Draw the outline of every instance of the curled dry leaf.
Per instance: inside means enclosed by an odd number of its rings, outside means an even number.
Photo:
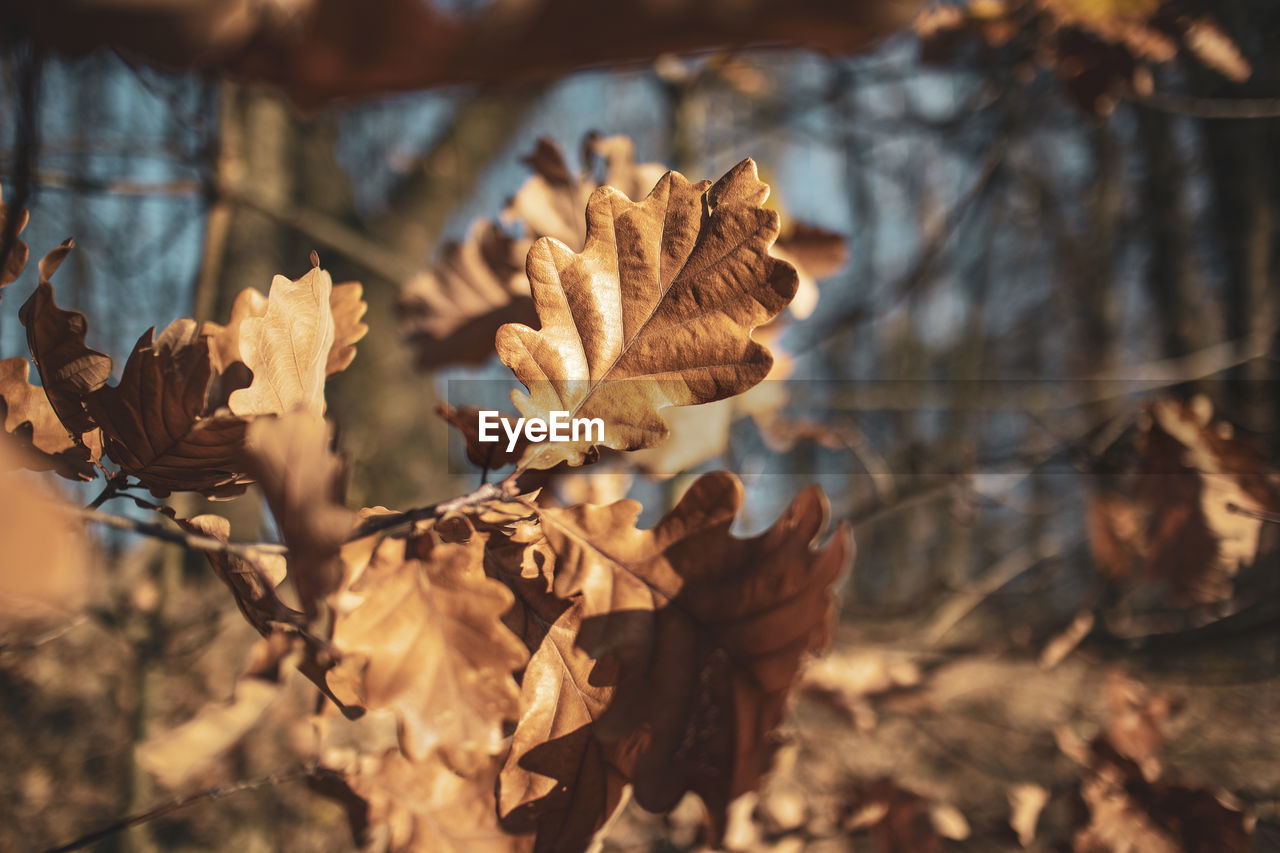
[[[20,464],[19,452],[5,436],[0,436],[0,558],[0,628],[67,619],[83,605],[93,581],[91,562],[82,527],[70,507],[46,484],[25,473],[12,470]]]
[[[513,603],[510,591],[484,574],[482,543],[477,539],[467,544],[415,543],[410,553],[403,538],[386,539],[336,601],[332,642],[344,660],[329,676],[330,687],[343,702],[375,709],[390,708],[398,715],[401,750],[414,761],[424,761],[437,751],[457,771],[474,773],[503,749],[503,723],[517,717],[518,689],[512,673],[523,668],[528,658],[524,647],[500,620]]]
[[[1133,575],[1144,566],[1146,578],[1166,584],[1170,600],[1177,604],[1210,604],[1231,598],[1234,576],[1257,557],[1262,523],[1255,515],[1280,509],[1280,488],[1276,475],[1267,468],[1264,448],[1213,417],[1212,405],[1204,397],[1187,404],[1166,399],[1153,405],[1136,442],[1141,458],[1137,471],[1129,476],[1121,489],[1095,497],[1090,508],[1089,531],[1094,557],[1108,574],[1117,578]]]
[[[708,807],[716,831],[723,831],[727,803],[756,786],[772,755],[771,734],[781,720],[788,693],[804,655],[826,645],[832,617],[832,586],[848,560],[852,541],[847,527],[841,527],[828,545],[815,551],[812,545],[826,523],[826,500],[816,488],[802,493],[768,532],[750,539],[737,539],[728,532],[742,502],[742,485],[731,475],[719,473],[702,476],[652,531],[635,528],[639,504],[626,500],[607,506],[540,510],[545,537],[556,556],[554,592],[561,597],[582,595],[583,621],[577,644],[591,656],[617,665],[615,699],[596,725],[601,738],[612,742],[644,726],[649,740],[636,758],[634,781],[637,802],[650,810],[667,811],[689,790],[697,793]]]
[[[252,384],[231,393],[229,403],[232,413],[241,416],[284,413],[299,408],[318,416],[324,412],[324,385],[335,336],[335,321],[330,302],[333,286],[328,271],[315,267],[294,282],[280,275],[273,279],[265,312],[260,316],[245,316],[240,320],[239,357],[253,372]]]
[[[279,417],[255,419],[246,430],[245,447],[247,468],[259,484],[290,554],[290,570],[306,615],[313,619],[325,597],[336,588],[343,575],[338,554],[354,527],[356,515],[343,505],[346,478],[344,463],[329,451],[330,436],[328,425],[319,417],[300,410]]]
[[[97,432],[86,433],[83,441],[76,441],[57,417],[43,389],[28,382],[30,364],[24,356],[0,360],[0,427],[25,453],[18,457],[24,466],[38,471],[51,470],[66,478],[76,480],[92,480],[96,474],[95,463],[100,456],[101,448]]]
[[[401,333],[414,351],[415,363],[421,371],[452,363],[480,364],[493,354],[493,335],[502,324],[510,322],[531,322],[536,318],[522,266],[522,247],[493,222],[476,222],[461,243],[449,242],[442,247],[440,260],[430,269],[420,272],[403,284],[397,304]]]
[[[69,239],[40,262],[41,280],[36,290],[20,309],[19,316],[26,329],[29,350],[39,372],[46,395],[55,412],[70,433],[78,437],[95,428],[83,406],[84,397],[107,383],[111,370],[111,358],[86,346],[87,321],[82,313],[59,308],[55,303],[52,284],[48,280],[74,245]]]
[[[16,237],[5,259],[3,269],[0,269],[0,288],[16,280],[21,274],[29,258],[29,248],[26,243]],[[17,219],[15,235],[21,234],[29,220],[29,213],[25,208],[15,213],[11,207],[3,203],[3,194],[0,190],[0,242],[10,226],[11,217]]]
[[[247,422],[224,411],[209,411],[208,393],[214,376],[210,348],[206,338],[191,339],[196,324],[192,320],[178,320],[153,341],[154,330],[147,330],[134,347],[118,385],[102,387],[85,396],[85,409],[101,429],[108,455],[125,471],[159,496],[174,491],[192,491],[213,497],[228,497],[243,492],[249,479],[244,470],[242,448]]]
[[[277,554],[262,554],[252,559],[226,552],[208,551],[206,555],[215,573],[232,593],[237,605],[248,622],[264,636],[273,632],[275,625],[302,624],[302,614],[287,606],[276,594],[275,589],[286,577],[285,557]],[[220,516],[206,514],[187,519],[177,518],[176,522],[186,531],[226,542],[230,537],[230,523]]]
[[[562,461],[580,465],[594,443],[623,451],[653,446],[665,438],[668,430],[658,410],[668,406],[707,403],[744,392],[765,377],[773,363],[768,350],[751,340],[751,330],[776,316],[796,292],[795,269],[767,254],[779,227],[777,213],[760,208],[769,189],[756,178],[755,164],[747,159],[715,184],[692,184],[677,173],[668,173],[645,200],[636,204],[608,186],[595,191],[588,206],[588,237],[585,250],[577,255],[562,244],[543,238],[530,251],[528,266],[542,329],[509,324],[498,331],[497,352],[531,393],[512,395],[518,409],[527,417],[547,417],[551,411],[568,411],[571,418],[603,419],[604,440],[532,445],[521,461],[524,467],[548,468]]]
[[[817,304],[818,298],[817,281],[833,275],[844,266],[848,258],[848,244],[843,236],[827,229],[801,222],[790,221],[783,228],[771,251],[774,256],[794,266],[798,274],[797,294],[789,306],[790,314],[797,319],[804,319],[811,315]]]

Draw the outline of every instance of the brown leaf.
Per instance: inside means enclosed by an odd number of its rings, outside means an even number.
[[[774,256],[796,267],[799,280],[796,295],[789,307],[791,315],[799,319],[804,319],[812,314],[818,299],[817,281],[834,275],[846,264],[848,257],[848,246],[844,237],[830,230],[802,222],[792,220],[784,227],[771,251]]]
[[[154,329],[147,331],[138,341],[125,366],[119,385],[102,387],[85,396],[85,409],[102,430],[108,455],[126,472],[157,494],[165,495],[172,491],[193,491],[209,496],[226,497],[243,492],[249,479],[244,470],[242,451],[246,422],[226,412],[208,412],[208,394],[213,375],[210,347],[204,337],[190,342],[188,332],[194,331],[194,321],[176,321],[153,342]]]
[[[304,411],[294,411],[280,417],[255,419],[248,427],[245,439],[247,466],[262,490],[289,551],[290,570],[307,618],[314,618],[324,597],[336,588],[343,575],[337,556],[355,525],[356,514],[344,507],[345,465],[329,451],[330,435],[326,422]]]
[[[235,415],[280,414],[301,408],[317,416],[324,412],[324,383],[335,336],[335,322],[330,303],[333,286],[327,270],[314,268],[294,282],[280,275],[273,278],[265,314],[242,318],[238,343],[240,358],[254,373],[250,387],[234,391],[230,396],[230,408]]]
[[[410,761],[394,749],[379,755],[343,756],[344,762],[330,761],[326,768],[342,772],[341,789],[328,793],[347,804],[358,841],[363,845],[372,833],[380,833],[388,853],[519,853],[528,849],[528,840],[502,833],[492,806],[493,768],[468,776],[457,775],[440,760]]]
[[[464,440],[467,458],[473,464],[485,470],[493,470],[517,463],[529,443],[523,432],[519,434],[516,445],[512,451],[507,452],[508,438],[504,427],[499,429],[500,440],[496,442],[480,442],[479,415],[481,410],[472,406],[454,407],[441,403],[434,409],[438,415],[459,431]],[[507,415],[502,415],[501,420],[514,427],[513,419]]]
[[[512,394],[518,409],[527,417],[546,417],[550,411],[568,411],[571,418],[601,418],[604,423],[604,446],[623,451],[656,445],[668,433],[660,408],[710,402],[744,392],[765,377],[773,362],[768,350],[751,340],[750,331],[780,313],[797,288],[794,268],[767,255],[778,228],[778,214],[759,208],[769,189],[756,178],[755,164],[747,159],[714,185],[690,183],[677,173],[669,173],[644,201],[635,204],[608,186],[595,191],[588,207],[589,236],[583,253],[575,254],[554,240],[540,240],[530,252],[528,266],[542,329],[509,324],[498,331],[498,353],[533,395]],[[580,465],[593,442],[577,441],[532,446],[521,460],[525,467],[548,468],[562,461]]]
[[[29,362],[24,356],[0,360],[0,426],[26,453],[21,457],[23,465],[34,470],[52,470],[64,477],[75,480],[92,480],[96,475],[95,461],[100,457],[101,447],[97,432],[88,433],[83,442],[77,442],[57,417],[43,389],[28,382]]]
[[[273,632],[275,624],[303,624],[303,615],[284,604],[276,594],[275,589],[286,576],[285,558],[277,554],[262,554],[252,559],[239,555],[222,552],[208,551],[206,555],[216,575],[231,591],[238,607],[249,623],[264,637]],[[176,522],[186,531],[227,542],[230,537],[230,524],[226,519],[216,515],[204,514],[187,519],[175,518]]]
[[[90,431],[94,425],[82,406],[85,396],[103,386],[111,374],[111,358],[88,347],[85,342],[87,323],[85,316],[79,312],[61,309],[55,304],[53,288],[48,280],[74,244],[69,239],[40,262],[41,283],[20,310],[19,317],[26,328],[29,350],[39,372],[45,392],[57,416],[72,434],[78,436]]]
[[[634,528],[640,505],[626,500],[607,506],[540,510],[544,533],[556,557],[554,590],[561,597],[582,594],[584,620],[577,643],[595,659],[609,658],[618,664],[615,700],[597,725],[601,738],[613,740],[645,726],[651,740],[637,757],[634,781],[637,801],[651,811],[669,811],[687,790],[700,794],[718,831],[723,831],[726,807],[732,799],[756,787],[772,756],[771,734],[781,720],[789,690],[804,655],[826,644],[832,617],[832,585],[845,565],[852,545],[847,527],[841,527],[829,545],[815,552],[811,547],[826,521],[826,502],[817,488],[802,493],[769,531],[751,539],[737,539],[728,533],[742,501],[742,487],[733,476],[721,473],[702,476],[652,531]]]
[[[517,717],[518,689],[512,674],[524,666],[528,657],[521,642],[502,624],[501,618],[513,603],[506,587],[483,574],[483,545],[478,538],[467,544],[434,544],[422,560],[406,554],[405,539],[385,539],[369,563],[336,598],[332,643],[345,659],[328,683],[345,703],[395,710],[399,721],[401,749],[413,760],[423,760],[438,750],[455,769],[471,774],[503,749],[503,723]]]
[[[268,303],[267,297],[255,288],[249,287],[240,291],[233,301],[228,322],[225,326],[212,322],[205,322],[201,328],[201,334],[209,337],[214,367],[219,372],[226,371],[233,363],[242,362],[239,340],[243,322],[250,317],[261,317],[266,314]]]
[[[549,237],[564,243],[574,251],[582,251],[587,239],[587,221],[584,211],[596,187],[608,185],[632,199],[644,199],[668,170],[659,163],[636,163],[633,141],[625,136],[600,137],[592,133],[584,140],[582,154],[584,169],[580,175],[573,176],[558,146],[550,139],[538,138],[534,151],[523,160],[535,173],[520,188],[502,214],[504,223],[522,222],[531,238]]]
[[[445,243],[439,261],[431,268],[420,273],[404,283],[397,304],[401,333],[413,349],[418,369],[427,371],[445,364],[479,364],[494,354],[494,335],[500,326],[509,322],[533,322],[536,318],[522,261],[527,245],[518,244],[493,222],[480,222],[473,226],[462,243]]]
[[[23,241],[16,238],[5,261],[4,267],[0,271],[0,288],[16,280],[21,274],[29,258],[29,246]],[[2,190],[0,190],[0,244],[9,226],[10,217],[15,215],[11,207],[4,204]],[[16,213],[17,223],[15,235],[22,233],[29,221],[29,213],[25,208]]]
[[[508,830],[536,832],[535,851],[586,850],[593,836],[618,808],[630,779],[636,751],[645,739],[635,734],[616,742],[604,743],[595,735],[595,723],[612,701],[614,688],[592,684],[591,677],[598,662],[574,643],[582,621],[580,599],[554,619],[536,645],[522,679],[519,720],[506,763],[499,778],[499,814]]]
[[[330,298],[330,309],[335,327],[334,338],[326,362],[326,375],[329,376],[344,370],[352,363],[356,354],[355,344],[368,334],[368,325],[361,321],[369,306],[363,299],[363,286],[358,282],[344,282],[333,286]]]
[[[437,264],[404,284],[398,305],[402,332],[414,349],[418,369],[427,370],[449,363],[482,363],[493,354],[495,333],[505,323],[533,324],[537,320],[525,271],[525,259],[534,239],[545,236],[559,239],[576,251],[583,247],[586,237],[585,205],[602,180],[635,199],[644,197],[667,170],[657,163],[635,164],[632,140],[622,136],[602,138],[593,134],[584,141],[584,172],[574,176],[557,145],[548,139],[538,139],[534,152],[523,159],[534,171],[503,212],[502,221],[509,225],[522,224],[526,235],[515,241],[494,222],[476,222],[462,243],[447,243]]]

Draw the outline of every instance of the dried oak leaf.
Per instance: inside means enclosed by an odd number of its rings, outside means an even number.
[[[587,220],[583,213],[593,192],[600,186],[611,186],[631,199],[641,199],[648,195],[668,170],[659,163],[636,163],[633,140],[625,136],[602,137],[590,133],[584,141],[582,151],[583,173],[573,175],[558,145],[548,138],[538,138],[533,152],[523,159],[535,172],[519,189],[502,214],[503,222],[522,222],[530,238],[550,237],[564,243],[576,252],[585,246],[587,236]]]
[[[425,371],[447,364],[480,364],[493,354],[493,335],[500,326],[509,322],[534,322],[536,316],[521,262],[525,248],[492,222],[476,222],[463,241],[444,244],[439,262],[404,282],[397,304],[401,333],[414,351],[416,367]]]
[[[544,535],[556,556],[554,592],[561,597],[582,595],[583,621],[577,643],[591,656],[617,665],[615,699],[596,725],[600,738],[611,742],[644,726],[649,741],[637,756],[633,782],[638,803],[651,811],[669,811],[688,790],[697,793],[707,806],[717,835],[723,831],[727,804],[736,797],[756,787],[772,756],[771,734],[782,719],[787,696],[805,654],[822,648],[828,640],[833,608],[832,587],[851,553],[851,535],[842,525],[828,545],[816,551],[811,547],[826,523],[827,507],[820,489],[805,490],[767,532],[749,539],[737,539],[728,532],[742,502],[742,485],[730,474],[703,475],[652,531],[634,527],[641,506],[629,499],[607,506],[540,510]]]
[[[398,716],[401,749],[412,760],[421,761],[438,751],[454,769],[471,774],[503,750],[503,722],[517,718],[518,690],[513,673],[524,667],[528,656],[522,643],[501,621],[513,600],[508,588],[484,575],[482,542],[477,538],[466,544],[434,543],[426,554],[420,541],[410,553],[404,538],[389,538],[379,545],[370,561],[335,598],[332,643],[344,660],[330,675],[329,684],[342,701],[371,709],[392,708]]]
[[[356,354],[356,344],[367,335],[369,328],[362,320],[369,306],[363,298],[363,288],[360,282],[344,282],[333,285],[330,297],[330,309],[335,327],[334,338],[326,362],[326,376],[331,376],[344,370],[352,363]]]
[[[639,734],[606,744],[595,735],[594,723],[611,702],[614,687],[599,683],[598,662],[575,644],[583,613],[581,598],[568,603],[551,593],[549,584],[553,558],[534,515],[525,501],[495,501],[483,507],[471,519],[483,540],[486,573],[510,587],[517,601],[504,620],[532,653],[521,680],[519,719],[499,781],[498,808],[503,827],[513,832],[535,832],[534,851],[578,851],[587,849],[593,837],[621,804],[634,762],[635,749],[644,739]],[[470,526],[459,533],[472,535]]]
[[[51,470],[66,478],[76,480],[91,480],[96,476],[95,461],[100,457],[101,447],[97,432],[87,433],[83,441],[77,442],[57,417],[43,389],[28,382],[30,364],[24,356],[0,360],[0,427],[26,452],[20,457],[24,466],[38,471]]]
[[[324,420],[301,409],[278,417],[259,418],[250,423],[245,436],[246,468],[259,484],[289,552],[289,569],[308,620],[315,618],[325,597],[339,586],[343,573],[338,555],[355,525],[356,514],[343,505],[346,477],[345,464],[329,450],[330,430]]]
[[[1209,604],[1231,598],[1234,576],[1257,556],[1262,523],[1257,514],[1280,510],[1280,480],[1267,468],[1264,448],[1213,417],[1212,406],[1205,397],[1186,403],[1170,400],[1156,402],[1145,416],[1136,444],[1142,459],[1123,489],[1094,497],[1089,516],[1090,541],[1096,560],[1113,578],[1126,577],[1142,566],[1146,578],[1167,584],[1170,599],[1177,604]]]
[[[281,275],[274,278],[269,292],[266,310],[261,316],[248,316],[241,319],[238,343],[240,360],[253,372],[252,384],[231,393],[229,403],[232,413],[241,416],[284,413],[301,408],[319,417],[324,411],[324,387],[331,351],[335,341],[335,321],[330,302],[333,286],[328,272],[315,266],[303,276],[293,282]]]
[[[102,387],[85,396],[85,409],[101,428],[107,454],[125,471],[156,494],[165,495],[173,491],[190,491],[213,497],[229,497],[243,492],[249,479],[244,469],[242,453],[246,422],[226,411],[210,411],[208,394],[214,375],[210,348],[206,338],[191,339],[196,325],[190,319],[176,321],[153,340],[154,328],[141,336],[127,361],[119,385]]]
[[[439,760],[410,761],[397,751],[391,750],[379,755],[335,755],[327,757],[325,770],[340,774],[338,787],[325,792],[346,804],[354,832],[362,846],[375,839],[382,843],[375,846],[393,853],[520,853],[529,849],[528,840],[504,833],[499,827],[492,802],[494,768],[488,767],[474,775],[460,776]]]
[[[25,229],[29,219],[29,213],[25,208],[16,212],[17,224],[14,232],[15,240],[5,260],[4,267],[0,271],[0,288],[16,280],[21,274],[29,258],[29,246],[23,241],[15,237]],[[3,203],[3,195],[0,189],[0,242],[9,227],[10,217],[15,215],[11,207]]]
[[[508,438],[504,427],[498,427],[499,440],[495,442],[480,442],[479,408],[471,406],[453,407],[443,403],[436,407],[435,412],[459,432],[463,438],[467,457],[471,463],[486,470],[493,470],[515,464],[529,444],[528,438],[523,431],[519,433],[515,447],[511,451],[507,450]],[[503,414],[500,419],[506,423],[511,420],[509,416]]]
[[[88,347],[85,342],[87,323],[85,316],[79,312],[61,309],[55,304],[53,288],[49,279],[73,247],[73,241],[69,239],[39,262],[40,282],[36,290],[20,309],[19,317],[26,329],[29,350],[39,372],[45,392],[55,412],[70,433],[78,437],[92,430],[95,426],[84,409],[83,400],[89,394],[106,384],[111,372],[111,359],[106,355]]]
[[[497,352],[531,393],[513,393],[513,400],[523,416],[546,418],[551,411],[568,411],[571,418],[603,419],[604,446],[623,451],[653,446],[666,437],[667,427],[658,411],[664,407],[707,403],[742,393],[763,379],[774,362],[768,350],[751,339],[751,330],[776,316],[793,297],[797,283],[795,269],[768,254],[778,230],[778,213],[760,208],[769,188],[757,179],[755,163],[745,160],[716,183],[693,183],[670,171],[643,202],[635,203],[608,186],[595,191],[587,208],[588,238],[582,254],[550,239],[539,240],[529,254],[528,269],[542,329],[507,324],[498,331]],[[520,462],[526,468],[549,468],[562,461],[580,465],[594,443],[582,440],[532,445]]]
[[[277,596],[275,589],[284,580],[287,571],[284,557],[277,554],[260,554],[253,558],[221,551],[207,551],[206,555],[216,575],[228,587],[246,620],[264,637],[273,632],[276,624],[302,625],[303,615],[289,607]],[[230,524],[226,519],[215,515],[203,514],[189,519],[175,518],[176,522],[188,532],[226,542],[230,537]]]
[[[622,801],[633,770],[636,754],[647,742],[643,732],[606,743],[596,736],[595,723],[612,702],[614,687],[591,683],[598,661],[574,644],[582,621],[580,598],[562,611],[551,624],[541,623],[542,639],[535,645],[521,682],[520,712],[510,751],[499,778],[498,806],[503,826],[514,832],[535,832],[534,851],[586,851],[595,833],[606,823]],[[528,618],[540,622],[540,615],[531,613]]]

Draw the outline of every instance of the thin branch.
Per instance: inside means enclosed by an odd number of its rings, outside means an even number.
[[[1280,523],[1280,513],[1246,508],[1230,502],[1227,506],[1228,511],[1250,518],[1270,523]]]
[[[63,845],[48,849],[44,853],[67,853],[78,850],[134,827],[147,823],[186,807],[201,802],[212,802],[232,794],[333,773],[322,768],[307,767],[224,786],[217,786],[190,794],[179,796],[149,810],[126,817],[77,838]]]
[[[225,542],[214,538],[172,529],[160,525],[105,513],[93,508],[71,508],[70,512],[74,513],[86,521],[184,546],[191,549],[211,553],[224,553],[251,559],[268,554],[287,554],[287,550],[283,545],[260,542],[253,543]]]
[[[1226,99],[1195,97],[1157,93],[1133,98],[1135,102],[1149,108],[1177,115],[1210,120],[1248,120],[1280,117],[1280,98],[1258,98]]]
[[[511,495],[510,478],[502,484],[497,485],[489,483],[482,484],[478,489],[466,495],[449,500],[410,510],[368,518],[353,531],[347,541],[354,541],[392,528],[426,519],[439,518],[451,512],[467,508],[486,501]]]

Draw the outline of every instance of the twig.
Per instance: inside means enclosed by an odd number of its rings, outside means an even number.
[[[194,793],[180,796],[149,810],[126,817],[77,838],[63,845],[47,849],[44,853],[66,853],[84,848],[101,840],[129,829],[149,822],[198,802],[214,801],[229,795],[255,789],[330,774],[334,771],[309,767],[271,775],[226,786],[217,786]]]
[[[251,559],[266,554],[287,554],[287,550],[283,545],[260,542],[250,543],[224,542],[215,538],[171,529],[158,524],[140,521],[99,511],[93,508],[74,508],[70,510],[86,521],[184,546],[195,550],[213,553],[224,553]]]
[[[439,518],[449,513],[497,498],[511,496],[510,477],[499,485],[488,483],[482,485],[476,490],[464,496],[418,508],[391,514],[371,517],[358,526],[349,536],[348,541],[354,541],[401,525],[432,518]]]
[[[1247,517],[1270,523],[1280,523],[1280,513],[1246,508],[1233,503],[1228,503],[1227,506],[1228,511]]]
[[[1256,98],[1226,99],[1182,96],[1163,93],[1154,93],[1132,99],[1137,103],[1153,109],[1177,115],[1210,120],[1243,120],[1273,118],[1280,117],[1280,98]]]

